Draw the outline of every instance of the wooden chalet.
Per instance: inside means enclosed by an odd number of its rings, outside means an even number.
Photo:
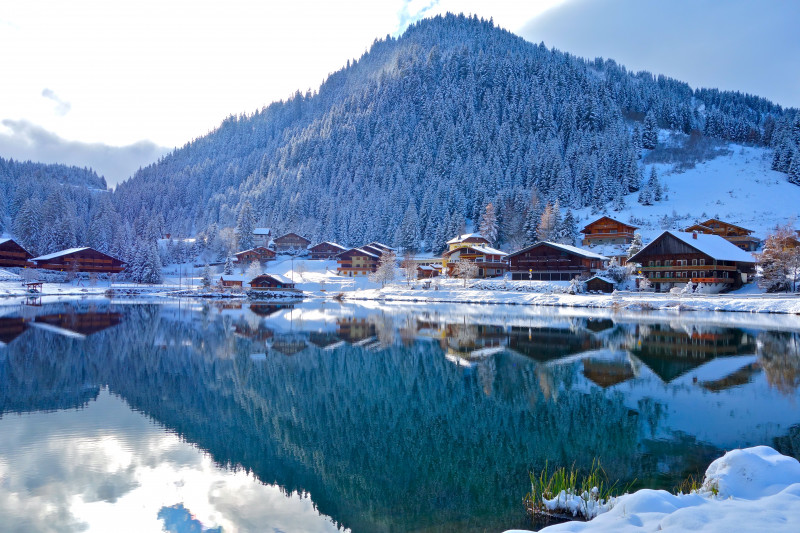
[[[713,235],[717,235],[722,237],[745,251],[753,251],[757,250],[760,244],[760,240],[756,237],[752,235],[753,231],[736,225],[715,219],[709,219],[705,221],[697,223],[683,230],[690,233],[694,232],[702,234]]]
[[[218,284],[221,288],[225,288],[240,289],[243,287],[243,281],[240,276],[222,275],[219,280]]]
[[[581,245],[588,246],[611,244],[630,244],[633,240],[635,231],[638,227],[618,221],[607,216],[604,216],[586,226],[580,231],[585,235]]]
[[[462,247],[474,245],[483,246],[488,246],[491,244],[488,240],[478,233],[472,233],[460,235],[446,242],[449,251]]]
[[[609,259],[605,256],[576,247],[558,243],[543,241],[508,255],[509,269],[514,280],[568,281],[576,277],[587,278],[604,269]]]
[[[722,290],[737,288],[748,281],[748,276],[754,272],[755,260],[752,255],[718,235],[713,235],[672,231],[665,231],[629,259],[627,263],[639,263],[641,273],[652,285],[656,291],[667,291],[676,286],[683,286],[687,283],[713,285]]]
[[[612,280],[603,276],[595,275],[589,279],[585,282],[587,291],[594,292],[612,293],[616,283]]]
[[[260,246],[267,247],[271,240],[273,235],[271,230],[271,228],[254,228],[252,232],[253,242],[254,246],[256,247]]]
[[[251,290],[258,291],[281,291],[300,292],[295,288],[295,284],[290,278],[277,274],[262,274],[251,280],[250,285]]]
[[[455,271],[455,264],[459,261],[465,261],[474,262],[478,268],[477,278],[489,278],[503,276],[508,269],[508,265],[506,261],[507,253],[501,251],[484,245],[470,245],[454,248],[447,251],[442,254],[443,267],[447,269],[448,276],[453,276]]]
[[[313,260],[324,260],[335,259],[337,255],[347,250],[348,249],[334,242],[327,241],[315,245],[309,248],[310,254],[310,258]]]
[[[361,248],[353,248],[337,255],[337,273],[342,276],[350,277],[367,275],[377,270],[378,263],[381,254],[375,249],[368,250]]]
[[[49,270],[106,273],[120,273],[124,268],[124,263],[118,259],[88,247],[69,249],[37,257],[30,260],[39,268]]]
[[[309,240],[295,233],[287,233],[273,240],[276,252],[285,252],[306,250],[311,243]]]
[[[427,279],[439,276],[441,273],[441,267],[437,267],[432,265],[418,265],[416,271],[417,269],[417,279]]]
[[[264,246],[259,246],[251,249],[242,251],[235,254],[237,264],[249,264],[257,261],[263,264],[269,261],[275,260],[276,256],[276,252]]]
[[[34,256],[26,250],[12,239],[8,238],[4,238],[0,240],[0,267],[25,267],[34,266],[28,261]]]

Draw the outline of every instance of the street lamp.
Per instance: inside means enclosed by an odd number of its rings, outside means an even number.
[[[532,288],[532,269],[529,269],[529,288]]]

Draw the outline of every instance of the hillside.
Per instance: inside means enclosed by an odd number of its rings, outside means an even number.
[[[233,226],[246,201],[253,206],[257,224],[348,244],[374,240],[436,252],[447,237],[474,222],[490,201],[498,208],[500,245],[514,246],[532,239],[539,211],[531,206],[532,195],[564,207],[601,211],[621,207],[623,197],[637,191],[646,179],[641,157],[657,127],[707,138],[780,148],[775,167],[791,174],[796,145],[791,128],[798,114],[757,97],[709,89],[693,90],[685,83],[644,72],[633,74],[611,60],[587,61],[531,43],[477,18],[450,15],[418,22],[397,39],[378,40],[362,58],[328,77],[316,94],[301,94],[249,115],[232,116],[215,131],[186,145],[141,171],[117,188],[113,202],[123,218],[141,228],[163,216],[162,232],[186,236]]]

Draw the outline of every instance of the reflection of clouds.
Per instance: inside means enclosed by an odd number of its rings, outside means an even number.
[[[210,457],[149,421],[146,417],[130,411],[124,403],[104,390],[86,409],[33,414],[0,418],[0,511],[4,531],[44,532],[97,531],[162,531],[163,524],[158,517],[159,509],[181,502],[205,526],[222,526],[224,531],[261,531],[274,528],[295,531],[337,531],[330,519],[319,514],[309,498],[284,495],[278,487],[261,485],[251,474],[220,469]]]

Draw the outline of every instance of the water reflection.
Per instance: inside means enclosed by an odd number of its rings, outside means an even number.
[[[733,446],[769,444],[796,455],[800,445],[800,358],[798,329],[721,328],[719,321],[671,318],[669,322],[646,316],[548,316],[531,309],[487,308],[373,309],[341,304],[255,305],[237,304],[116,305],[96,303],[73,310],[45,305],[34,311],[8,311],[0,321],[0,434],[11,435],[8,413],[55,411],[47,416],[70,415],[69,435],[78,441],[90,433],[120,437],[112,418],[90,417],[99,425],[89,431],[83,416],[114,397],[124,401],[131,416],[141,412],[159,425],[123,431],[130,447],[152,448],[154,435],[176,435],[208,454],[216,468],[230,468],[282,493],[270,512],[279,515],[297,494],[310,499],[316,517],[355,531],[498,530],[527,525],[520,501],[527,488],[527,472],[545,463],[588,465],[598,456],[611,477],[669,489],[687,473],[703,469],[712,458]],[[167,520],[189,509],[207,527],[225,524],[233,507],[186,501],[171,495],[153,503]],[[5,436],[0,449],[0,468],[18,487],[26,486],[8,467],[25,454],[25,443]],[[145,486],[140,475],[135,484],[117,482],[100,500],[113,504]],[[34,436],[43,430],[25,418],[16,418],[14,429]],[[263,521],[235,525],[245,531],[263,531]],[[258,491],[243,481],[241,491]],[[90,483],[103,484],[102,475]]]

